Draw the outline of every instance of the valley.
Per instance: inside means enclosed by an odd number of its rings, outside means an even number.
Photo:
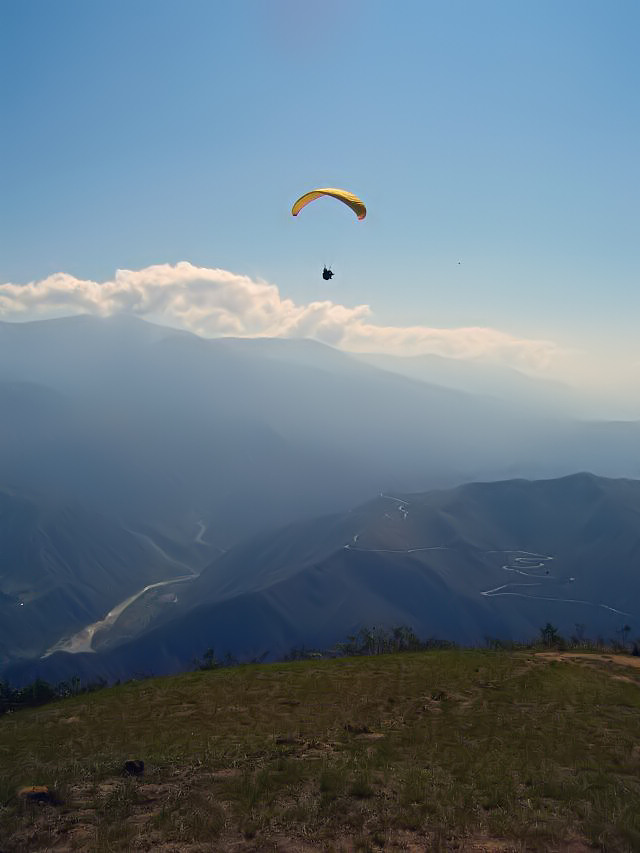
[[[559,391],[511,371],[499,397],[500,373],[491,374],[492,396],[462,391],[464,364],[456,364],[457,390],[387,369],[310,340],[206,339],[129,317],[81,317],[0,327],[0,423],[6,438],[0,450],[0,676],[21,684],[38,677],[54,681],[71,677],[121,679],[136,673],[176,673],[212,646],[241,660],[278,659],[300,644],[324,650],[366,626],[411,626],[419,635],[476,647],[490,638],[528,641],[549,620],[568,636],[580,622],[592,636],[613,637],[625,622],[635,631],[640,590],[634,566],[638,553],[640,427],[636,424],[582,422],[559,410],[548,416],[521,404],[534,385],[538,396]],[[472,383],[483,367],[475,364],[467,376]],[[442,379],[446,365],[438,361],[436,378]]]
[[[45,652],[42,658],[44,659],[58,651],[73,654],[84,652],[90,653],[94,651],[92,646],[94,635],[98,632],[105,631],[112,627],[127,608],[150,590],[157,589],[167,585],[171,585],[193,580],[196,575],[192,574],[163,581],[148,585],[115,607],[102,619],[87,626],[69,638],[61,640]]]

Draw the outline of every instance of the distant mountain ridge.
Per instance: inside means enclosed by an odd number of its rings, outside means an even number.
[[[397,356],[380,353],[363,353],[356,356],[359,360],[377,367],[424,382],[429,382],[467,393],[487,395],[518,402],[533,409],[545,406],[547,410],[576,416],[582,406],[571,388],[559,382],[531,376],[512,367],[489,363],[479,358],[449,358],[433,354],[413,356]]]

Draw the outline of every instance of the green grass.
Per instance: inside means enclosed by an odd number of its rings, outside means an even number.
[[[287,838],[290,850],[399,850],[404,849],[483,850],[491,838],[504,843],[503,850],[559,850],[572,841],[575,850],[631,851],[640,849],[640,669],[548,660],[523,652],[434,651],[417,653],[241,667],[133,683],[0,717],[0,849],[4,853],[62,847],[81,850],[154,850],[166,844],[181,850],[275,850]],[[58,793],[58,805],[30,806],[16,801],[17,787],[45,783]],[[127,757],[145,760],[145,776],[125,779],[119,772]]]

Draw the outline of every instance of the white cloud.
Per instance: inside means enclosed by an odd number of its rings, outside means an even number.
[[[380,325],[371,321],[372,313],[368,304],[350,308],[327,300],[300,304],[281,297],[278,286],[220,269],[196,267],[187,261],[173,265],[155,265],[137,271],[118,270],[113,280],[97,282],[59,273],[25,285],[0,284],[0,317],[6,320],[24,320],[86,313],[102,316],[127,313],[186,329],[206,337],[226,336],[310,337],[349,351],[382,351],[402,355],[432,353],[454,357],[483,357],[534,370],[546,368],[559,352],[554,342],[519,338],[498,330],[481,327],[446,329],[417,326],[405,327]]]

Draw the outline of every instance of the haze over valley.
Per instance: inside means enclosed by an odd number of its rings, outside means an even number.
[[[283,656],[295,645],[330,647],[365,625],[409,625],[422,635],[477,645],[487,636],[527,640],[550,618],[568,632],[577,621],[597,634],[614,634],[622,620],[633,621],[638,533],[639,424],[582,420],[558,409],[558,389],[513,371],[487,371],[491,394],[470,393],[459,386],[477,383],[483,366],[458,360],[451,368],[457,388],[445,387],[446,360],[420,365],[425,379],[402,375],[382,358],[363,359],[312,340],[205,338],[123,315],[105,319],[81,316],[26,323],[0,323],[0,471],[3,487],[0,496],[0,662],[11,678],[103,675],[108,678],[180,670],[211,645],[242,658]]]

